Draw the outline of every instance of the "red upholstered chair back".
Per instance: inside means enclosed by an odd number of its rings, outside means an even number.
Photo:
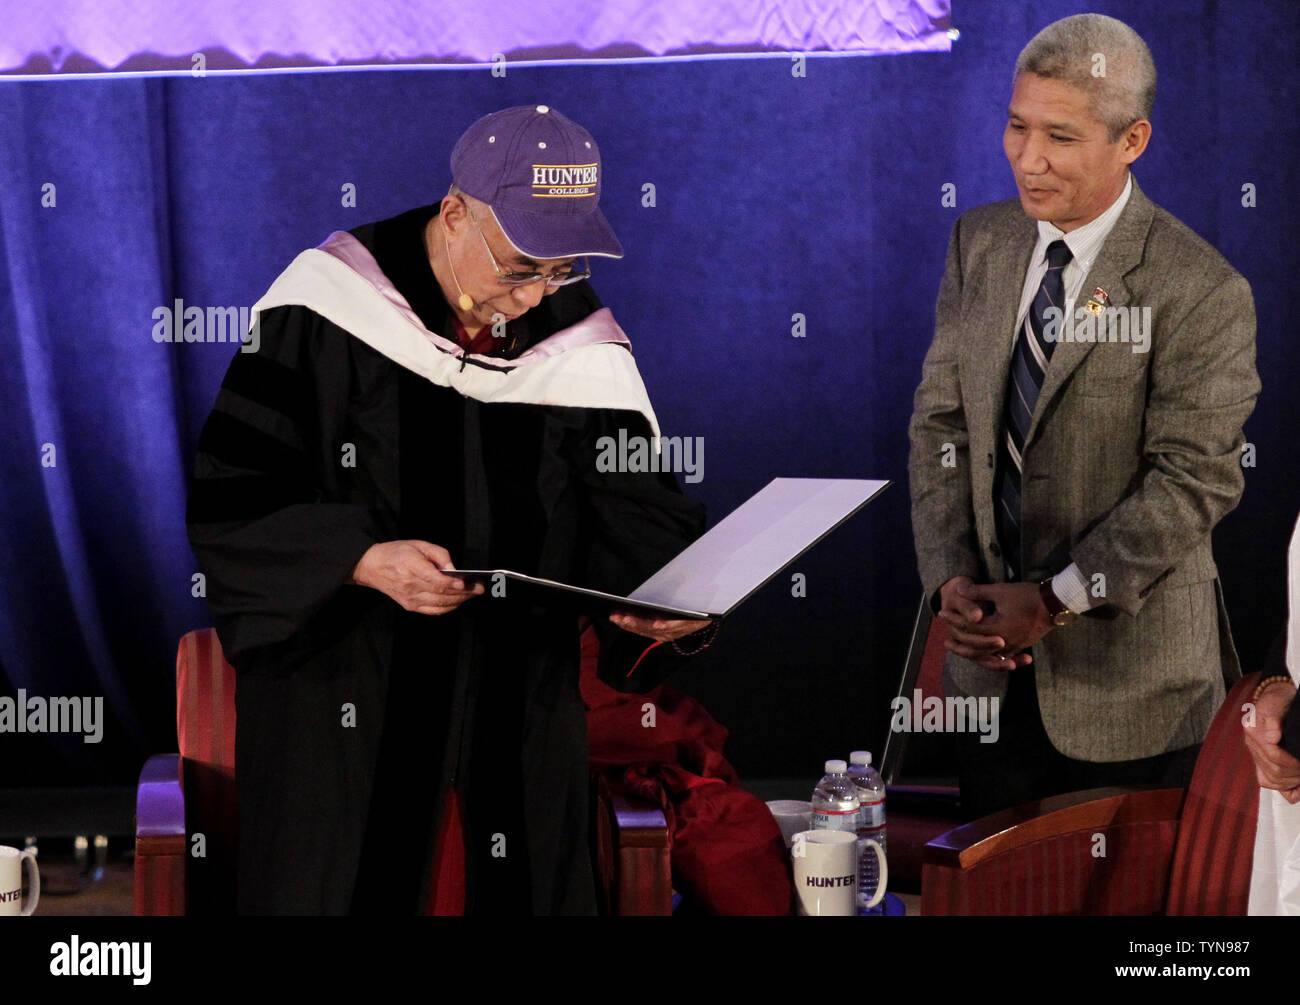
[[[933,696],[944,697],[942,678],[944,661],[947,653],[944,642],[948,636],[947,625],[942,619],[935,617],[930,622],[915,686],[920,689],[925,697]]]
[[[1243,741],[1243,709],[1258,682],[1259,673],[1251,673],[1236,683],[1221,707],[1204,742],[1185,801],[1171,873],[1167,915],[1246,915],[1252,866],[1259,797],[1259,790],[1252,761]]]
[[[233,777],[235,766],[235,671],[224,659],[223,651],[214,629],[204,628],[189,632],[180,641],[177,658],[177,723],[180,754],[189,761],[209,765]]]
[[[189,632],[179,643],[177,662],[177,720],[182,780],[186,801],[186,824],[192,852],[187,865],[187,900],[189,914],[232,913],[234,906],[234,885],[238,827],[235,769],[235,671],[225,660],[216,632],[210,627]],[[196,835],[202,835],[202,856],[194,855]]]

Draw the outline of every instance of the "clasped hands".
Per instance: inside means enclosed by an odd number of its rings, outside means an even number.
[[[437,615],[449,613],[473,597],[483,594],[486,590],[482,583],[470,583],[455,575],[455,568],[446,549],[422,540],[400,540],[374,544],[367,550],[352,572],[350,583],[369,587],[386,594],[406,610],[424,614]],[[670,642],[703,629],[709,621],[650,618],[624,611],[614,611],[608,619],[625,631],[663,642]]]
[[[1035,583],[975,584],[971,578],[962,576],[951,579],[940,588],[941,609],[937,615],[948,624],[949,638],[945,640],[945,648],[989,670],[1009,670],[1032,663],[1032,657],[1026,650],[1054,627]]]

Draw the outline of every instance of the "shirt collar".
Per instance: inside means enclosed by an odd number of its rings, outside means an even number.
[[[1064,240],[1072,255],[1072,260],[1086,273],[1121,214],[1131,194],[1133,179],[1130,171],[1123,191],[1104,212],[1092,221],[1067,233],[1047,221],[1037,221],[1039,237],[1035,253],[1035,261],[1041,261],[1045,256],[1048,245],[1057,240]]]

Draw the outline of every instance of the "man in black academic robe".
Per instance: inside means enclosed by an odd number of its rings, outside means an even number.
[[[578,686],[579,618],[589,614],[601,638],[600,677],[623,691],[646,691],[711,639],[713,625],[610,615],[555,591],[474,586],[436,570],[504,568],[623,594],[634,588],[703,531],[702,508],[682,495],[671,473],[641,470],[601,471],[596,462],[602,437],[653,437],[658,431],[625,341],[587,282],[576,280],[577,254],[622,254],[597,208],[599,156],[587,132],[544,105],[494,113],[470,127],[453,154],[455,185],[444,201],[339,235],[298,258],[257,306],[258,351],[236,353],[203,433],[186,519],[219,638],[237,674],[236,774],[240,801],[238,907],[240,913],[417,913],[426,909],[434,835],[453,788],[464,807],[468,913],[594,913],[596,905],[589,851],[585,718]],[[596,170],[538,176],[538,159]]]

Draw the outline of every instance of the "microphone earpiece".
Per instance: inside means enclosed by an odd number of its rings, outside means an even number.
[[[444,245],[447,256],[447,264],[458,293],[457,303],[461,310],[467,312],[471,311],[474,306],[474,302],[462,289],[456,276],[451,260],[450,250],[445,228],[441,227],[444,238]]]

